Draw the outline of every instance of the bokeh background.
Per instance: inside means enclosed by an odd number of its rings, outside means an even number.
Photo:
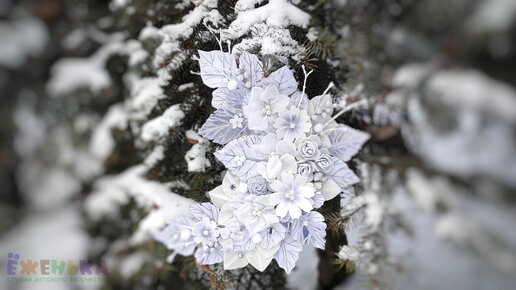
[[[116,0],[0,0],[0,289],[179,289],[219,287],[213,279],[220,278],[228,288],[359,289],[514,289],[516,284],[516,24],[516,0],[382,0],[291,1],[312,15],[313,28],[284,27],[292,36],[296,52],[306,56],[301,60],[316,69],[315,78],[309,82],[313,96],[333,80],[336,85],[335,102],[359,104],[338,120],[370,133],[372,137],[352,165],[363,181],[349,192],[353,197],[334,201],[328,223],[338,229],[332,246],[325,253],[308,248],[303,251],[297,268],[287,278],[274,266],[263,276],[250,270],[215,277],[187,259],[168,265],[166,249],[152,241],[152,235],[169,219],[184,213],[191,202],[205,199],[205,192],[220,182],[221,167],[210,154],[212,148],[199,146],[194,132],[209,114],[209,91],[188,71],[196,69],[190,58],[197,50],[217,47],[200,23],[165,28],[169,25],[188,22],[185,15],[203,5],[215,5],[222,15],[221,28],[235,19],[234,1]],[[19,253],[23,259],[42,259],[106,261],[109,271],[102,282],[74,283],[11,283],[7,274],[8,253]],[[186,114],[180,125],[172,114],[160,119],[170,107],[176,106]],[[355,260],[339,248],[345,245],[363,254]],[[256,32],[233,39],[236,44]],[[252,283],[263,279],[265,286]],[[254,1],[258,7],[268,1]]]

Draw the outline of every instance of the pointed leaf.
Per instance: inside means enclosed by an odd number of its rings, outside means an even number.
[[[234,72],[236,68],[236,63],[235,59],[233,55],[228,53],[224,53],[220,51],[211,51],[207,52],[205,51],[199,50],[199,62],[201,77],[204,83],[209,87],[213,88],[222,87],[227,87],[229,82],[223,82],[224,78],[230,79],[234,79]]]
[[[287,274],[290,274],[296,263],[299,258],[299,254],[302,250],[302,244],[294,239],[290,236],[287,236],[283,242],[281,243],[279,248],[277,252],[274,257],[276,260],[279,266],[285,270]]]
[[[239,59],[239,66],[244,72],[248,74],[248,78],[245,80],[250,82],[252,87],[256,86],[256,83],[262,78],[263,74],[263,66],[261,62],[256,55],[251,54],[247,52],[243,52]]]
[[[210,220],[217,221],[219,213],[218,209],[211,203],[207,202],[206,203],[202,203],[193,205],[190,207],[190,211],[193,217],[197,219],[197,220],[201,220],[206,217],[210,219]]]
[[[246,257],[250,264],[254,267],[259,271],[261,272],[265,270],[268,265],[269,265],[273,258],[275,253],[278,251],[279,246],[274,247],[269,249],[265,249],[259,245],[257,245],[255,249],[251,251],[246,252]]]
[[[271,84],[275,84],[278,88],[281,94],[289,95],[297,91],[298,84],[292,72],[288,67],[289,66],[285,66],[270,74],[270,76],[266,78],[261,81],[262,86],[266,87],[264,86]]]
[[[236,138],[240,136],[247,128],[247,121],[243,117],[241,113],[239,117],[244,119],[242,123],[242,128],[236,127],[235,129],[229,120],[234,119],[236,114],[224,109],[220,109],[211,114],[210,116],[203,125],[199,131],[200,135],[205,138],[211,140],[216,143],[223,145]]]
[[[323,180],[322,186],[320,190],[325,200],[330,200],[332,199],[339,194],[342,190],[338,184],[331,178],[327,178],[324,182]]]
[[[229,90],[228,88],[217,88],[214,92],[213,90],[212,106],[217,109],[225,109],[229,111],[234,112],[241,111],[243,106],[247,103],[248,97],[249,97],[246,90],[242,89]]]
[[[224,252],[224,270],[232,270],[244,267],[249,264],[245,254],[241,252]]]
[[[231,200],[232,200],[233,196],[231,196],[225,193],[222,188],[222,185],[220,185],[215,188],[208,193],[211,201],[216,207],[221,208],[226,203]]]
[[[244,136],[230,142],[222,149],[214,153],[214,154],[232,173],[240,178],[244,182],[258,175],[257,166],[260,161],[265,161],[264,156],[258,157],[253,147],[261,142],[263,136],[253,135],[248,136]]]
[[[333,159],[334,165],[331,171],[326,176],[330,177],[343,189],[360,181],[359,179],[349,167],[344,162],[339,159],[334,157]]]
[[[349,161],[354,155],[356,155],[363,145],[370,137],[368,133],[354,129],[350,127],[344,125],[340,125],[337,129],[332,129],[328,135],[331,145],[329,148],[329,152],[334,156],[339,158],[345,162]]]

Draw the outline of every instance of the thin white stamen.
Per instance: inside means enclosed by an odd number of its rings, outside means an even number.
[[[314,71],[312,70],[307,73],[307,72],[304,65],[302,65],[302,68],[304,75],[303,89],[302,94],[300,98],[299,102],[297,106],[299,108],[301,105],[303,98],[305,94],[306,87],[306,83],[309,75]]]
[[[368,104],[367,103],[366,99],[350,104],[340,111],[334,116],[324,124],[323,128],[324,128],[331,123],[330,122],[335,120],[339,117],[346,112],[358,107]]]

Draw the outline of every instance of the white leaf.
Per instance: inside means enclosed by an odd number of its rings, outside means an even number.
[[[224,225],[230,220],[234,218],[235,218],[235,216],[233,212],[234,210],[230,207],[228,203],[225,203],[220,210],[219,215],[218,224],[223,225]]]
[[[207,52],[205,51],[199,50],[199,61],[201,77],[204,83],[209,87],[213,88],[222,87],[227,87],[229,82],[223,82],[224,78],[229,80],[234,78],[234,72],[236,68],[236,62],[234,57],[232,54],[226,53],[219,51],[211,51]]]
[[[277,252],[274,257],[278,263],[279,266],[285,270],[287,274],[290,274],[291,270],[294,268],[296,263],[299,258],[299,254],[302,250],[302,244],[298,241],[294,240],[291,236],[287,236],[287,237],[281,244]]]
[[[354,129],[350,127],[343,125],[339,125],[339,127],[332,129],[328,135],[331,145],[329,148],[329,152],[334,156],[338,157],[344,162],[348,161],[355,155],[356,155],[363,145],[370,137],[368,133]]]
[[[298,84],[291,70],[286,66],[285,66],[272,73],[266,78],[261,81],[261,86],[265,87],[266,85],[273,84],[277,86],[280,93],[282,94],[289,95],[297,91]]]
[[[224,267],[224,270],[232,270],[244,267],[249,264],[245,254],[240,252],[224,252],[224,259],[223,263]],[[240,258],[239,255],[243,255]]]
[[[360,181],[359,179],[349,167],[344,162],[339,159],[334,157],[333,159],[334,165],[331,171],[326,175],[330,177],[343,189]]]
[[[323,124],[329,120],[330,120],[333,112],[333,103],[332,99],[330,95],[327,94],[325,95],[316,96],[309,101],[307,112],[310,117],[317,116],[317,123],[321,123]]]
[[[220,185],[215,188],[208,193],[211,200],[214,205],[220,209],[225,203],[229,201],[233,198],[232,196],[228,196],[222,189],[222,185]]]
[[[211,94],[213,95],[212,102],[212,106],[217,109],[223,108],[232,112],[241,111],[244,104],[246,104],[248,97],[247,90],[241,89],[230,90],[227,88],[218,88]]]
[[[334,198],[336,196],[342,191],[339,185],[331,178],[327,178],[322,184],[321,190],[320,190],[322,195],[323,195],[325,200],[330,200]]]
[[[257,166],[260,162],[265,160],[263,156],[257,156],[253,146],[260,143],[263,137],[264,136],[252,135],[244,136],[230,142],[222,149],[214,153],[214,154],[232,173],[240,178],[244,182],[258,175]]]
[[[199,131],[198,133],[203,137],[216,143],[223,145],[230,141],[235,139],[243,134],[247,129],[247,123],[245,119],[244,120],[241,127],[235,127],[234,129],[230,121],[230,120],[234,118],[235,114],[227,110],[223,109],[219,109],[210,115]]]
[[[261,62],[256,55],[251,54],[247,52],[243,52],[239,59],[239,66],[244,72],[248,74],[248,80],[251,84],[252,87],[256,86],[256,83],[262,78],[263,74],[263,66]]]
[[[265,268],[269,265],[273,258],[274,254],[278,251],[279,247],[280,246],[276,246],[269,249],[265,249],[259,245],[257,245],[256,248],[251,251],[246,252],[246,257],[250,264],[254,267],[261,272],[265,270]]]

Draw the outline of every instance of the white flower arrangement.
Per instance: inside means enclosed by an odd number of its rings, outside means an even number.
[[[256,55],[243,52],[237,60],[233,54],[220,51],[199,51],[200,76],[207,86],[214,88],[212,104],[216,109],[199,131],[200,136],[224,146],[214,154],[228,169],[221,185],[209,192],[211,203],[198,204],[191,207],[191,216],[172,221],[156,238],[176,253],[183,255],[194,254],[199,264],[213,264],[223,262],[226,270],[240,268],[250,264],[262,272],[274,258],[288,274],[293,269],[303,245],[311,245],[321,249],[325,247],[326,224],[322,215],[315,210],[323,205],[324,201],[334,198],[345,188],[358,182],[358,178],[345,164],[355,155],[369,138],[368,134],[334,121],[340,114],[333,116],[333,101],[327,91],[309,100],[305,92],[306,80],[310,72],[306,73],[302,91],[298,90],[298,84],[291,70],[285,66],[265,77],[262,63]]]

